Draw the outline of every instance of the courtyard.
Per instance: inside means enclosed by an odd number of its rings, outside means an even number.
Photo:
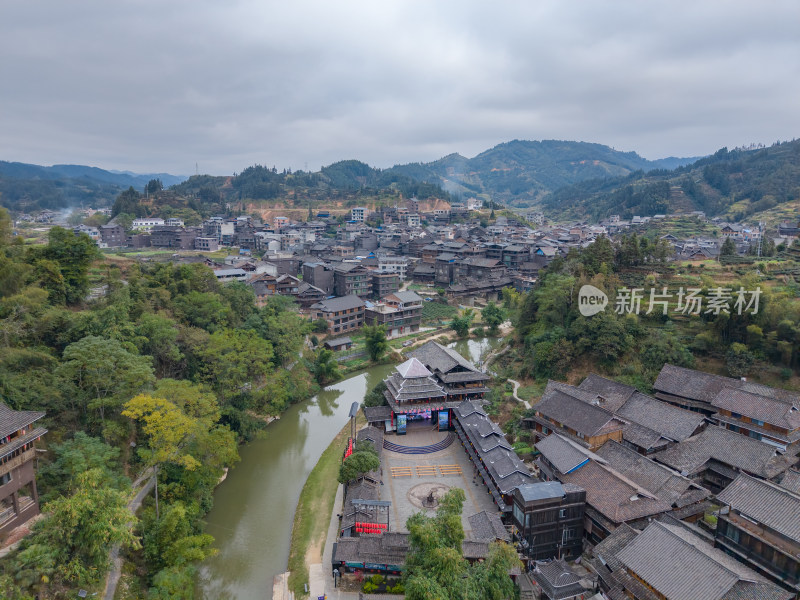
[[[450,488],[461,488],[466,493],[461,523],[468,538],[471,532],[468,517],[481,511],[494,512],[499,511],[486,487],[482,484],[472,463],[453,432],[437,431],[430,421],[416,421],[409,423],[406,436],[391,435],[385,438],[386,443],[382,453],[382,484],[380,488],[380,500],[391,500],[390,531],[408,532],[404,524],[412,514],[422,511],[434,515],[438,501]],[[442,448],[429,453],[409,454],[425,447]],[[431,495],[434,502],[430,505]]]

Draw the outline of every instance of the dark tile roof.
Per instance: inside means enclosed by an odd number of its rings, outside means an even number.
[[[45,412],[35,411],[17,411],[10,408],[5,404],[0,401],[0,437],[6,437],[22,429],[26,428],[34,422],[45,416]]]
[[[42,436],[48,432],[47,429],[40,427],[29,429],[27,429],[25,435],[21,435],[0,446],[0,458],[2,458],[21,448],[27,444],[31,444],[37,441]]]
[[[392,293],[392,295],[398,298],[402,303],[420,302],[423,300],[419,295],[412,291],[400,291]]]
[[[585,589],[580,585],[581,577],[574,573],[563,560],[553,560],[547,563],[536,563],[531,575],[542,588],[546,596],[552,600],[560,600],[573,597],[582,593]]]
[[[536,444],[536,448],[560,473],[568,473],[580,465],[591,459],[594,455],[587,449],[561,435],[555,433],[548,436]]]
[[[368,423],[390,420],[392,412],[391,407],[387,406],[380,406],[370,407],[364,406],[362,409]]]
[[[385,380],[388,390],[392,397],[393,401],[400,404],[422,399],[444,399],[446,395],[443,389],[432,376],[424,377],[416,377],[404,378],[401,374],[396,372],[391,375]]]
[[[480,373],[480,371],[471,363],[454,350],[445,347],[434,341],[429,341],[418,348],[408,353],[408,356],[416,358],[433,371],[438,371],[443,374],[449,372],[456,367],[460,367],[467,370]]]
[[[387,533],[382,535],[363,534],[358,537],[340,537],[336,543],[336,549],[332,559],[334,563],[343,562],[365,562],[403,566],[409,545],[408,534],[398,533]]]
[[[614,417],[612,413],[600,407],[589,404],[570,393],[566,393],[554,387],[548,386],[541,400],[534,407],[534,411],[566,426],[587,437],[598,435],[605,428],[622,429],[623,423]]]
[[[476,541],[464,540],[462,543],[462,553],[465,558],[475,560],[488,558],[489,554],[489,543],[484,541]]]
[[[330,347],[335,347],[353,343],[352,342],[352,339],[348,336],[327,340],[323,343]]]
[[[676,407],[636,391],[616,412],[617,415],[646,427],[673,441],[681,441],[691,436],[704,423],[704,418],[701,414]]]
[[[691,476],[703,470],[711,459],[728,466],[762,477],[770,479],[785,471],[798,461],[797,457],[779,455],[774,447],[762,442],[720,427],[710,426],[706,430],[675,445],[668,449],[653,455],[653,459],[667,465],[680,472],[685,472]]]
[[[499,540],[511,542],[511,537],[504,526],[498,513],[483,511],[467,517],[472,531],[471,536],[474,541],[492,541]]]
[[[577,485],[585,489],[587,494],[587,504],[612,522],[617,524],[659,514],[671,510],[671,504],[657,497],[650,492],[619,474],[595,461],[590,462],[571,473],[560,475],[561,481]]]
[[[357,308],[363,308],[365,305],[364,301],[356,295],[347,295],[349,296],[337,297],[323,300],[311,306],[325,312],[335,312]]]
[[[741,596],[741,590],[733,590],[736,585],[752,590],[751,584],[756,583],[779,594],[778,589],[756,573],[723,552],[714,548],[709,544],[683,527],[670,525],[654,521],[622,550],[617,554],[617,558],[631,571],[669,600],[723,600]]]
[[[693,502],[701,501],[711,495],[710,491],[699,486],[671,469],[652,460],[624,446],[613,441],[609,441],[596,451],[597,455],[605,459],[613,469],[631,481],[672,505],[678,505],[685,494],[689,493]]]
[[[612,412],[616,412],[633,394],[637,392],[636,388],[603,377],[593,373],[588,375],[578,387],[580,389],[603,397],[606,401],[600,405]]]
[[[792,540],[800,544],[800,496],[780,486],[743,474],[741,474],[717,496],[718,503],[724,504]]]
[[[596,557],[601,558],[603,563],[613,571],[619,570],[623,565],[616,555],[638,535],[639,531],[624,523],[622,523],[592,549],[592,554]]]
[[[800,494],[800,471],[792,470],[787,471],[780,483],[781,487],[782,487],[796,494]]]
[[[365,441],[369,441],[372,443],[376,453],[380,456],[382,452],[384,435],[383,430],[380,428],[372,426],[368,426],[358,431],[356,438],[357,442]]]
[[[667,364],[665,364],[655,382],[653,386],[656,391],[708,404],[710,405],[713,400],[725,386],[741,389],[746,391],[797,405],[800,401],[800,396],[796,393],[751,382],[721,376]]]
[[[480,414],[486,414],[483,410],[479,402],[474,401],[470,400],[465,400],[455,409],[456,415],[460,418],[464,418],[476,412]]]
[[[716,408],[726,410],[792,431],[800,428],[800,410],[795,406],[783,401],[735,388],[725,387],[712,399],[712,405]]]
[[[661,449],[665,449],[671,442],[658,432],[632,421],[623,426],[623,439],[638,447],[650,452]]]

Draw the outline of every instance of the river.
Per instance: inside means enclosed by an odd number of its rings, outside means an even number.
[[[310,472],[321,454],[345,424],[353,401],[361,402],[366,392],[389,374],[395,365],[380,365],[327,387],[314,397],[291,407],[266,429],[266,438],[254,441],[240,448],[241,462],[231,469],[225,482],[214,493],[214,507],[206,518],[206,531],[215,537],[218,554],[203,563],[198,580],[198,596],[205,599],[262,600],[271,598],[273,577],[286,570],[294,513],[300,493]]]
[[[268,426],[265,438],[254,441],[240,448],[241,462],[231,469],[225,482],[214,493],[214,507],[206,518],[206,531],[215,537],[218,554],[203,563],[198,580],[198,596],[208,600],[262,600],[271,598],[273,577],[286,570],[294,513],[300,493],[310,472],[320,456],[347,421],[352,401],[361,402],[366,393],[393,370],[394,365],[382,365],[358,373],[321,391],[317,396],[289,408],[279,419]],[[496,348],[500,342],[496,337],[458,341],[448,345],[479,366],[490,350]]]

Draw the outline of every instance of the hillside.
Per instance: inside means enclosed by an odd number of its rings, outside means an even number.
[[[626,176],[636,171],[678,167],[693,162],[694,158],[668,158],[650,162],[634,152],[621,152],[600,144],[557,140],[529,141],[514,140],[494,147],[470,159],[457,154],[452,154],[429,164],[416,163],[396,166],[389,170],[421,180],[440,183],[450,193],[490,196],[493,200],[512,206],[526,206],[534,204],[559,188],[591,179]]]
[[[60,165],[45,167],[20,163],[0,162],[0,192],[2,205],[16,212],[65,208],[81,205],[106,206],[122,191],[131,187],[141,191],[150,179],[157,178],[177,195],[220,199],[226,202],[281,201],[298,207],[329,202],[351,204],[392,202],[399,198],[417,197],[422,200],[436,198],[448,201],[454,197],[476,196],[515,206],[530,206],[559,188],[592,179],[626,176],[634,172],[685,165],[695,159],[669,158],[650,162],[634,152],[621,152],[600,144],[565,141],[526,141],[514,140],[494,147],[472,158],[452,154],[430,163],[412,163],[379,170],[357,160],[342,160],[323,168],[318,172],[290,171],[254,165],[231,177],[204,175],[187,178],[163,174],[139,175],[127,172],[114,172],[78,165]]]
[[[108,171],[95,167],[79,165],[56,165],[48,167],[24,163],[0,161],[0,205],[19,212],[24,212],[48,209],[55,210],[78,206],[97,207],[110,206],[114,199],[121,191],[131,187],[142,191],[150,179],[160,179],[165,187],[182,182],[186,178],[165,173],[147,174]]]
[[[800,198],[800,140],[775,144],[768,148],[728,150],[724,147],[713,155],[670,171],[661,169],[648,172],[638,171],[622,177],[589,180],[559,189],[542,201],[543,211],[559,218],[587,218],[596,220],[618,213],[624,220],[636,215],[645,216],[675,212],[703,211],[709,216],[720,216],[732,220],[766,220],[770,225],[787,218],[797,220],[797,212],[784,209]]]

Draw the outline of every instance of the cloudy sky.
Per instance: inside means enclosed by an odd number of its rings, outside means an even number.
[[[800,135],[800,1],[752,0],[643,2],[542,0],[495,2],[422,0],[321,1],[101,0],[4,0],[0,5],[0,159],[44,164],[71,163],[147,172],[194,173],[229,174],[256,163],[283,168],[316,170],[337,160],[355,158],[379,167],[436,159],[455,151],[469,157],[511,139],[558,139],[591,141],[638,152],[647,158],[703,155],[721,148],[791,139]]]

